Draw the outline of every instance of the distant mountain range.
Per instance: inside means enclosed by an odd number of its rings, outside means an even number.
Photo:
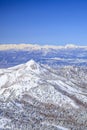
[[[67,65],[76,66],[87,66],[87,46],[78,46],[71,44],[70,44],[63,46],[54,46],[44,45],[44,46],[28,44],[20,44],[18,45],[14,44],[10,44],[8,45],[0,45],[0,68],[6,68],[17,65],[24,63],[25,63],[30,60],[32,59],[39,63],[40,63],[55,67],[64,66],[69,66]]]
[[[87,50],[87,46],[79,46],[72,44],[67,44],[64,46],[62,46],[58,45],[60,46],[52,45],[45,45],[31,44],[0,44],[0,50],[4,50],[15,49],[31,49],[35,50],[42,49],[61,49],[65,48],[63,49],[72,48],[86,48]]]

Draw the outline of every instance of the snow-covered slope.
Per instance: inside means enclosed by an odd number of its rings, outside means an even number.
[[[83,68],[68,67],[58,68],[57,70],[50,68],[52,67],[45,66],[41,64],[37,64],[34,60],[30,60],[29,62],[7,69],[1,69],[0,72],[0,123],[3,123],[0,127],[4,129],[5,127],[10,129],[15,128],[13,129],[17,130],[20,124],[20,129],[22,130],[26,129],[33,130],[38,128],[38,130],[42,130],[46,128],[51,130],[58,129],[64,129],[64,128],[68,130],[73,127],[77,130],[77,128],[81,128],[80,126],[83,122],[82,129],[87,127],[84,125],[87,118],[83,116],[87,116],[86,112],[87,102],[87,80],[86,82],[87,76],[87,72],[86,74],[87,69],[84,70]],[[43,123],[47,121],[49,123]],[[70,119],[71,121],[73,123],[70,123]],[[82,118],[83,120],[79,119]]]
[[[61,105],[68,104],[67,108],[68,107],[70,107],[70,105],[77,108],[77,106],[68,96],[64,95],[59,91],[58,92],[55,88],[68,91],[70,94],[70,92],[73,93],[73,92],[76,93],[78,92],[78,90],[74,88],[74,89],[70,86],[65,84],[64,81],[60,81],[63,79],[59,76],[55,75],[56,74],[49,72],[52,70],[47,68],[44,68],[44,65],[41,69],[41,66],[34,61],[32,60],[31,60],[25,64],[20,65],[6,70],[1,70],[0,77],[0,96],[1,94],[0,98],[4,98],[2,99],[7,100],[10,95],[11,98],[11,92],[13,97],[13,92],[17,98],[17,96],[22,96],[22,93],[26,92],[24,91],[29,91],[30,95],[31,95],[39,100],[39,101],[44,102],[48,102]],[[50,77],[52,78],[49,78]]]

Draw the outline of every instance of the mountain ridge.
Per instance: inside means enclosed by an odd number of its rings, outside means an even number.
[[[32,44],[0,44],[0,50],[4,50],[17,49],[21,50],[22,49],[30,49],[34,50],[45,49],[64,49],[62,48],[66,49],[70,49],[71,47],[71,49],[76,48],[85,48],[86,50],[87,46],[83,46],[72,44],[67,44],[63,46],[59,45],[46,45]]]

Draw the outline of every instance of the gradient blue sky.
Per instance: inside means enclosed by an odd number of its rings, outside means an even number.
[[[0,0],[0,44],[3,43],[29,43],[44,44],[48,44],[63,45],[68,44],[87,45],[87,0]]]

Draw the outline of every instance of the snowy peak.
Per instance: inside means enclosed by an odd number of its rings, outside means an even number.
[[[29,70],[39,73],[41,68],[40,65],[33,60],[32,59],[25,64],[27,70]]]
[[[67,44],[66,43],[65,48],[75,48],[80,47],[74,44]]]
[[[38,64],[33,60],[31,60],[27,62],[26,65],[28,68],[35,70],[38,68]]]

